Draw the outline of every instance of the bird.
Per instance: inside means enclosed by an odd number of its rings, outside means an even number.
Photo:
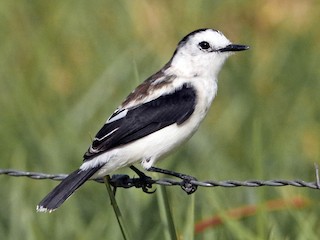
[[[224,36],[222,32],[209,28],[202,28],[191,32],[181,39],[169,61],[158,71],[149,77],[132,91],[107,120],[94,138],[91,145],[83,156],[83,162],[81,166],[70,174],[55,187],[37,206],[36,211],[41,212],[51,212],[55,210],[89,179],[102,177],[124,167],[129,167],[141,177],[145,176],[143,172],[137,169],[133,164],[140,162],[143,169],[152,172],[158,172],[186,179],[187,175],[155,167],[155,163],[169,154],[193,135],[206,115],[217,92],[218,74],[226,59],[235,52],[250,49],[247,45],[234,44]]]

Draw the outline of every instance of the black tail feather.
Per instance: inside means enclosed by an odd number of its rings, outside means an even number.
[[[49,212],[53,211],[59,207],[66,200],[82,185],[95,173],[101,168],[99,167],[95,167],[97,168],[93,168],[86,170],[81,170],[79,169],[73,172],[69,175],[58,185],[37,205],[37,211],[42,212]]]

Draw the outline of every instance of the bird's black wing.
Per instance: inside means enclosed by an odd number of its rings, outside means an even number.
[[[121,146],[146,136],[172,124],[176,124],[179,125],[185,122],[193,112],[196,104],[196,93],[193,87],[185,84],[183,87],[167,95],[163,95],[156,99],[132,108],[117,110],[100,130],[97,134],[91,146],[85,154],[84,157],[84,161],[89,160],[100,154],[113,148]]]

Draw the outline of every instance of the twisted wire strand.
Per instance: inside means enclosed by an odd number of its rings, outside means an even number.
[[[264,186],[279,187],[285,186],[304,187],[314,189],[320,189],[319,172],[318,167],[319,166],[315,165],[316,175],[316,182],[308,182],[301,180],[255,180],[239,181],[235,180],[217,181],[211,181],[213,180],[205,181],[191,180],[189,183],[194,186],[199,187],[242,187],[260,187]],[[139,178],[131,178],[127,175],[115,174],[110,178],[110,184],[115,187],[129,188],[134,187],[138,188],[142,188],[145,186],[151,187],[153,184],[169,186],[184,186],[185,182],[183,180],[167,179],[156,179],[147,178],[143,179]],[[21,171],[10,169],[0,169],[0,175],[5,175],[17,177],[27,177],[33,179],[39,180],[48,179],[53,180],[60,181],[67,177],[67,174],[48,174],[36,172],[31,172]],[[97,182],[102,183],[105,181],[101,178],[95,179],[89,179]]]

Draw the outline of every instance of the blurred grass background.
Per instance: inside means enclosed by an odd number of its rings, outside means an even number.
[[[171,56],[179,40],[188,33],[198,28],[209,27],[221,30],[232,42],[250,45],[250,51],[239,53],[229,59],[220,74],[218,95],[205,121],[195,136],[174,154],[157,166],[193,175],[201,180],[212,179],[216,180],[281,179],[301,179],[314,182],[314,161],[319,164],[320,150],[320,33],[319,29],[320,11],[320,1],[281,0],[248,0],[194,1],[190,0],[162,1],[61,1],[19,0],[15,1],[1,0],[0,5],[0,102],[1,168],[10,168],[51,173],[70,172],[81,164],[83,154],[91,142],[90,138],[97,132],[106,119],[134,87],[165,64]],[[245,219],[227,220],[224,224],[196,235],[195,239],[318,239],[320,232],[319,191],[291,187],[271,188],[199,188],[193,199],[177,187],[168,187],[167,191],[177,232],[181,239],[190,239],[190,209],[194,209],[193,219],[197,222],[233,208],[249,204],[260,205],[271,199],[288,199],[298,196],[308,199],[311,204],[300,209],[289,208],[272,213],[261,207],[257,214]],[[35,205],[58,183],[51,181],[41,181],[1,176],[0,239],[121,239],[121,235],[104,186],[89,182],[57,211],[51,214],[40,214],[35,212]],[[156,194],[148,195],[137,189],[118,189],[117,199],[134,239],[165,239],[163,222]],[[132,173],[125,169],[120,173]]]

